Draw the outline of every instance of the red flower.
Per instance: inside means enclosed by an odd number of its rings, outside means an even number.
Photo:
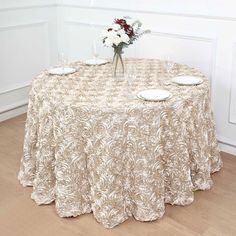
[[[115,19],[115,23],[120,25],[122,29],[123,28],[124,29],[127,35],[131,38],[135,35],[133,30],[132,26],[131,26],[128,24],[127,24],[126,20],[122,19]]]
[[[123,26],[126,24],[126,20],[122,19],[115,19],[115,23],[120,25]]]
[[[126,33],[130,38],[134,36],[134,32],[132,27],[130,25],[126,24],[124,27],[124,29]]]

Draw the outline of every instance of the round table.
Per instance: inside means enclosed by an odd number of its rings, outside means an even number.
[[[77,72],[66,76],[51,76],[45,71],[33,80],[30,94],[25,132],[24,152],[18,177],[23,186],[33,186],[33,192],[31,196],[37,204],[48,204],[55,201],[56,210],[61,217],[74,217],[92,211],[97,221],[102,223],[106,228],[111,228],[121,223],[131,216],[140,221],[150,221],[155,220],[163,216],[165,209],[165,203],[181,205],[189,204],[194,200],[194,190],[206,190],[212,186],[211,173],[218,171],[223,165],[219,154],[215,132],[215,126],[210,103],[209,82],[207,78],[197,70],[184,65],[177,64],[173,70],[173,75],[181,74],[197,76],[203,78],[203,83],[197,86],[181,86],[171,83],[166,83],[168,79],[161,61],[156,59],[127,59],[124,65],[135,65],[136,77],[130,84],[125,80],[117,80],[112,77],[111,64],[107,64],[95,67],[85,65],[81,62],[71,63],[72,67],[77,68]],[[173,95],[170,99],[160,102],[147,102],[134,97],[130,97],[129,90],[134,94],[147,88],[162,88],[170,91]]]

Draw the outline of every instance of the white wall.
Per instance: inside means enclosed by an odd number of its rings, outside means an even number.
[[[217,135],[223,150],[236,154],[236,10],[236,3],[232,0],[227,0],[223,2],[219,0],[207,0],[203,1],[185,0],[172,1],[168,0],[121,0],[117,1],[103,0],[85,0],[25,1],[21,0],[21,4],[19,8],[19,1],[10,0],[18,4],[17,9],[11,9],[15,4],[0,4],[0,48],[0,91],[11,91],[8,99],[10,107],[13,103],[11,93],[14,88],[27,85],[31,78],[42,69],[47,67],[55,62],[57,50],[66,52],[72,61],[91,57],[91,47],[93,38],[98,37],[101,30],[112,22],[113,18],[126,15],[142,20],[146,28],[152,29],[152,33],[144,37],[126,51],[126,56],[149,57],[155,57],[160,58],[168,54],[172,56],[177,62],[184,63],[197,68],[207,74],[211,81],[212,91],[212,100],[217,126]],[[20,42],[25,42],[25,33],[33,45],[25,45],[17,54],[17,59],[12,60],[12,55],[16,52]],[[22,100],[27,101],[26,91],[20,96],[18,90],[14,90]],[[101,56],[111,56],[109,49],[104,49]],[[2,41],[11,45],[10,50],[1,45]],[[0,111],[6,101],[1,102],[1,92],[0,93]],[[24,61],[17,63],[23,55]],[[18,26],[31,23],[34,25],[24,26]],[[2,49],[5,58],[3,63]],[[11,71],[10,64],[15,70]],[[30,64],[30,68],[25,66]]]
[[[27,110],[28,93],[30,88],[29,86],[32,78],[42,70],[54,63],[55,57],[55,52],[57,49],[57,8],[55,3],[51,1],[41,1],[37,0],[33,1],[19,1],[7,0],[9,1],[0,0],[0,121],[21,113]]]

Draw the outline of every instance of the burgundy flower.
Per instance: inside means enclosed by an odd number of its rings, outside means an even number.
[[[124,27],[124,29],[126,33],[130,38],[134,36],[134,32],[132,27],[130,25],[126,24]]]
[[[116,53],[117,50],[122,51],[123,47],[126,47],[131,44],[140,37],[144,34],[149,32],[149,30],[143,31],[140,30],[141,26],[142,25],[140,21],[136,21],[131,24],[128,24],[129,20],[127,22],[125,17],[123,18],[118,18],[120,19],[115,18],[111,27],[106,29],[108,34],[104,33],[103,34],[103,43],[108,47],[113,47]],[[115,37],[111,37],[114,35],[110,35],[111,32],[113,32]],[[108,38],[110,40],[105,40]]]
[[[123,26],[126,24],[126,20],[122,19],[115,19],[115,23],[120,25]]]
[[[133,27],[131,25],[127,24],[126,20],[122,19],[115,19],[115,23],[120,25],[121,27],[122,28],[123,28],[127,35],[131,38],[135,35],[133,29]]]

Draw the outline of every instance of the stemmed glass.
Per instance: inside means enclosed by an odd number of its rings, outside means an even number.
[[[168,79],[170,79],[170,75],[175,65],[175,63],[169,56],[165,58],[164,62],[164,66],[165,70],[167,73]]]
[[[93,56],[95,60],[96,65],[99,57],[100,51],[100,46],[98,41],[94,40],[93,42],[92,49]]]
[[[63,75],[64,77],[65,71],[65,67],[68,62],[68,60],[65,54],[66,53],[60,52],[58,54],[58,58],[59,64],[62,69]]]
[[[171,80],[171,75],[172,71],[176,64],[175,63],[169,56],[167,56],[164,61],[163,63],[165,70],[167,73],[167,75],[168,81],[164,82],[164,85],[170,85],[172,84],[170,78]]]
[[[132,90],[132,87],[133,83],[136,78],[137,74],[136,76],[136,70],[135,65],[129,65],[127,67],[127,71],[126,76],[125,76],[127,81],[128,87],[128,98],[133,99],[131,98],[135,98],[134,97]]]
[[[93,40],[92,49],[93,58],[95,59],[95,74],[97,70],[98,59],[100,54],[100,45],[98,41],[97,40]]]

